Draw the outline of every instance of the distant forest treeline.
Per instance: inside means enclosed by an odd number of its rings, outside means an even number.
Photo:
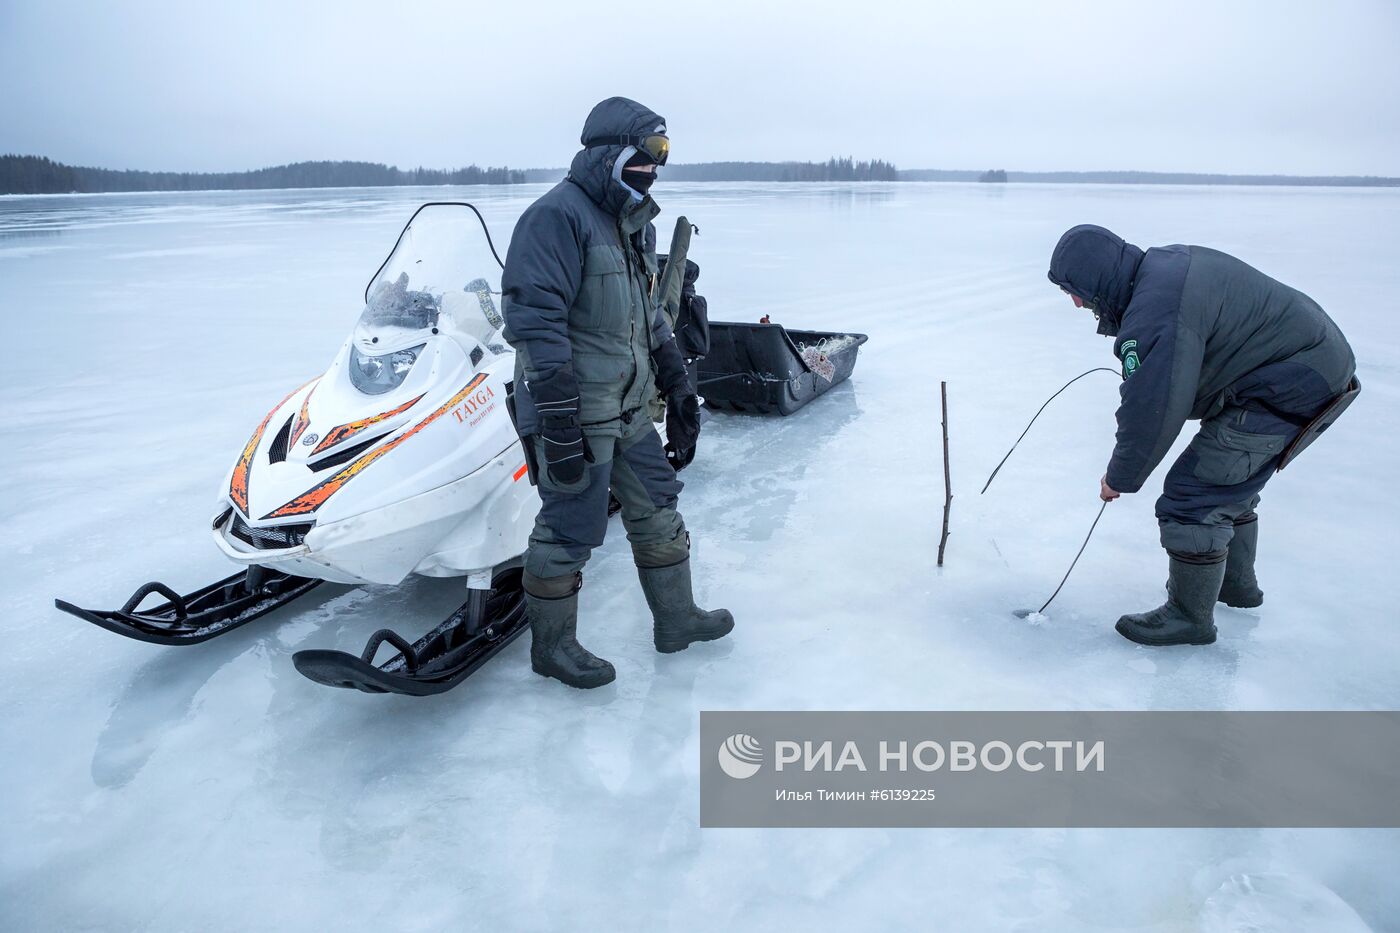
[[[1400,178],[1373,176],[1323,176],[1245,175],[1127,171],[1031,172],[998,170],[981,172],[974,170],[906,170],[899,172],[900,181],[969,181],[1023,183],[1059,183],[1199,185],[1348,186],[1399,186]]]
[[[506,168],[481,168],[474,165],[455,170],[403,169],[376,163],[345,161],[303,162],[244,172],[210,173],[123,171],[66,165],[37,156],[0,155],[0,194],[24,194],[151,191],[240,190],[288,188],[365,187],[404,185],[455,185],[524,183],[526,173]]]
[[[558,181],[567,173],[565,169],[538,169],[480,168],[474,165],[454,170],[415,169],[405,170],[376,163],[337,161],[303,162],[245,172],[203,173],[123,171],[66,165],[43,157],[0,155],[0,194],[23,194],[209,190],[216,189],[247,190],[256,189],[425,185],[511,184]],[[858,161],[851,158],[833,158],[825,162],[725,162],[667,166],[665,177],[669,180],[811,182],[850,181],[897,181],[899,173],[894,165],[880,160]]]
[[[719,162],[669,165],[665,168],[664,178],[669,181],[753,181],[778,182],[898,181],[900,173],[894,164],[880,160],[860,161],[848,157],[831,159],[821,163],[789,161],[785,162]]]
[[[737,181],[783,182],[898,181],[901,174],[895,165],[881,160],[859,161],[850,158],[832,158],[825,162],[794,161],[774,162],[735,161],[700,163],[672,163],[664,168],[662,178],[666,181],[732,182]],[[527,182],[556,182],[563,179],[568,172],[565,168],[524,170]]]
[[[204,173],[125,171],[65,165],[40,156],[0,155],[0,194],[33,194],[155,191],[231,190],[419,185],[459,185],[557,182],[567,173],[564,168],[523,170],[470,166],[456,170],[402,169],[377,163],[342,161],[303,162],[244,172]],[[1003,170],[902,170],[883,160],[858,161],[848,157],[819,162],[718,162],[667,165],[664,178],[675,181],[726,182],[745,181],[782,182],[904,181],[1152,184],[1348,186],[1400,186],[1400,177],[1241,175],[1115,171],[1073,172],[1010,172]]]

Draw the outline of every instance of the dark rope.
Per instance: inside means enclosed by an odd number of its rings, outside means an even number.
[[[1062,589],[1085,550],[1093,533],[1107,506],[1109,500],[1105,500],[1102,505],[1081,547],[1059,585],[1046,602],[1037,610],[1037,614],[1043,614],[1044,610],[1050,605]]]
[[[984,494],[997,474],[1026,435],[1044,410],[1055,398],[1071,385],[1088,375],[1100,371],[1108,372],[1121,377],[1121,372],[1105,367],[1097,367],[1075,377],[1068,382],[1048,398],[1028,424],[1011,448],[998,464],[989,477],[980,494]]]

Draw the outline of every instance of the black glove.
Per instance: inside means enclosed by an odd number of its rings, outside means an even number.
[[[666,399],[667,442],[665,446],[668,461],[678,470],[692,461],[700,429],[700,401],[691,386],[687,369],[676,341],[673,337],[652,353],[656,371],[656,385]]]
[[[651,353],[655,368],[655,384],[662,395],[668,399],[677,394],[692,394],[685,362],[675,338],[672,337]]]
[[[700,406],[698,395],[693,394],[677,394],[668,398],[666,413],[667,441],[665,448],[668,462],[677,470],[689,464],[693,458],[701,427]]]
[[[539,418],[545,465],[551,479],[560,484],[569,485],[576,483],[584,476],[587,461],[591,460],[580,426],[578,383],[570,365],[564,365],[547,379],[527,380],[527,387],[534,401]]]

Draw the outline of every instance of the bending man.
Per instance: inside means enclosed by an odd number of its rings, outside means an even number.
[[[1099,492],[1105,502],[1139,490],[1169,450],[1188,418],[1201,420],[1200,431],[1170,469],[1156,507],[1162,544],[1170,559],[1167,603],[1149,612],[1122,616],[1116,630],[1133,641],[1148,645],[1209,644],[1217,638],[1212,612],[1217,599],[1233,607],[1257,607],[1263,602],[1254,571],[1259,493],[1279,466],[1287,447],[1322,416],[1335,417],[1354,394],[1355,356],[1339,328],[1312,299],[1224,253],[1198,246],[1174,245],[1143,250],[1101,227],[1083,224],[1064,233],[1054,251],[1048,277],[1098,318],[1098,333],[1116,337],[1114,348],[1123,372],[1116,444]]]

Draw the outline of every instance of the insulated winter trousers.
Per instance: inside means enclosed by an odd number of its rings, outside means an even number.
[[[1233,536],[1235,521],[1252,513],[1260,500],[1260,493],[1275,472],[1283,451],[1310,418],[1330,401],[1321,397],[1298,400],[1302,413],[1285,412],[1253,402],[1225,407],[1219,414],[1202,422],[1199,432],[1167,473],[1163,493],[1156,503],[1162,546],[1169,551],[1199,555],[1227,549]]]
[[[544,470],[537,471],[538,488],[542,502],[525,560],[525,570],[536,577],[555,578],[581,571],[595,547],[603,543],[608,521],[609,491],[618,499],[628,538],[638,566],[668,566],[686,558],[689,549],[683,519],[675,507],[683,485],[667,461],[660,438],[651,422],[639,415],[623,427],[623,436],[585,434],[593,461],[577,484],[561,485],[552,480]],[[535,447],[535,463],[544,464],[539,447]],[[530,436],[527,441],[539,446],[539,437]]]

